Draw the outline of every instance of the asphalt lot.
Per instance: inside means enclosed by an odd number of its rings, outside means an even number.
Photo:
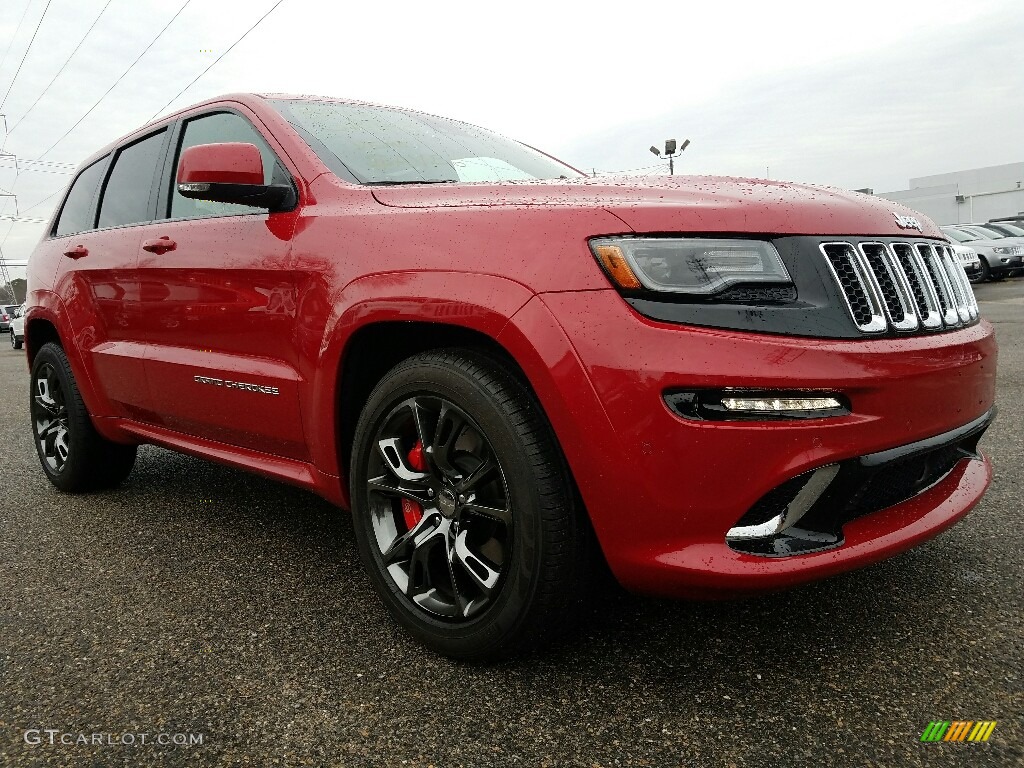
[[[959,525],[918,549],[880,565],[788,592],[731,603],[682,603],[611,594],[574,638],[543,654],[490,668],[459,665],[425,652],[391,623],[362,573],[348,516],[308,493],[156,448],[144,448],[129,482],[116,492],[76,497],[60,495],[43,479],[26,420],[28,375],[22,354],[2,344],[0,367],[0,765],[20,765],[611,766],[1024,765],[1024,599],[1021,518],[1024,507],[1024,279],[977,287],[983,313],[999,329],[999,418],[981,445],[995,461],[995,482],[981,505]],[[24,743],[27,729],[55,729],[67,734],[202,734],[202,745],[74,746]],[[917,740],[929,720],[998,720],[988,744],[922,744]]]

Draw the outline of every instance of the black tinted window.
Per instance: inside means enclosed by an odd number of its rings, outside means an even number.
[[[166,131],[162,131],[121,150],[117,155],[103,194],[100,210],[98,227],[117,226],[149,221],[151,217],[149,204],[153,181],[163,146]]]
[[[61,211],[55,231],[55,236],[62,236],[88,230],[93,228],[93,222],[91,212],[91,205],[105,166],[104,160],[100,160],[84,170],[75,181]]]
[[[263,159],[264,183],[290,183],[282,168],[278,167],[277,158],[264,139],[246,119],[234,113],[217,113],[188,121],[185,126],[177,157],[188,147],[205,144],[238,142],[254,144],[259,150]],[[171,218],[220,216],[259,213],[266,213],[268,209],[239,204],[215,202],[186,198],[178,193],[175,173],[171,201]]]

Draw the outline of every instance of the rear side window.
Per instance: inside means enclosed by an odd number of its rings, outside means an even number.
[[[267,209],[239,204],[207,201],[185,198],[177,190],[177,164],[183,150],[196,145],[219,143],[238,142],[254,144],[259,150],[263,159],[264,183],[290,183],[288,176],[280,166],[275,155],[261,135],[246,119],[234,113],[221,112],[192,119],[185,123],[173,173],[170,214],[171,218],[184,218],[266,213]]]
[[[92,203],[105,166],[104,160],[100,160],[82,171],[74,182],[63,206],[54,233],[56,237],[77,233],[93,228]]]
[[[104,190],[99,215],[98,227],[123,226],[152,220],[150,204],[152,188],[158,164],[162,156],[166,131],[164,130],[119,150]]]

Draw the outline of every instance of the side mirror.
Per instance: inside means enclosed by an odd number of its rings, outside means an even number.
[[[179,193],[186,198],[247,205],[257,207],[266,208],[271,212],[292,210],[298,202],[294,188],[290,185],[263,183],[264,178],[262,156],[254,144],[236,142],[198,145],[183,150],[178,163],[177,184]]]

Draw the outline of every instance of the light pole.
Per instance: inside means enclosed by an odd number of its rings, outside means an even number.
[[[650,151],[660,158],[667,157],[670,165],[670,175],[674,175],[674,158],[680,155],[687,147],[690,143],[690,139],[686,139],[677,149],[677,141],[674,139],[668,139],[665,142],[664,156],[657,147],[651,145]]]

